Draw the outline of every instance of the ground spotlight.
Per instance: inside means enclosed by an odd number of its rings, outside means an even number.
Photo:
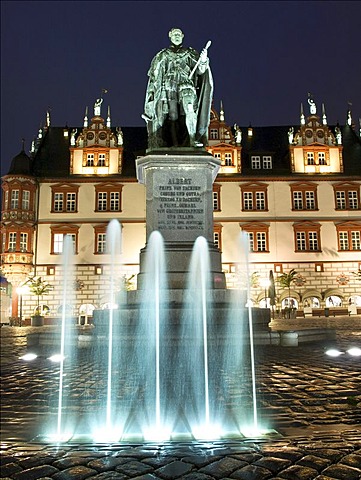
[[[21,360],[27,361],[31,361],[37,358],[37,355],[33,353],[28,353],[18,358],[22,359]]]
[[[65,357],[60,354],[55,354],[53,355],[49,357],[48,356],[48,361],[49,360],[55,363],[59,363],[63,360],[64,360]]]
[[[353,347],[349,349],[348,348],[347,352],[349,355],[354,356],[361,356],[361,349],[357,347]]]
[[[328,349],[326,352],[325,351],[326,355],[333,357],[337,357],[345,353],[337,349],[333,348],[334,349]]]

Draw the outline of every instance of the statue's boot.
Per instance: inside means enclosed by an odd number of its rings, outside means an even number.
[[[195,137],[196,133],[197,118],[197,114],[196,113],[192,111],[188,111],[186,117],[186,124],[189,135],[190,145],[192,147],[197,147],[202,146],[204,145],[196,141]]]

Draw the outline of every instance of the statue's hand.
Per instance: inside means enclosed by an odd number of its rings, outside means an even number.
[[[200,62],[202,63],[206,63],[208,58],[207,51],[207,49],[205,48],[201,51],[200,58]]]

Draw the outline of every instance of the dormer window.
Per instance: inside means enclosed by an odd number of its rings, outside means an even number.
[[[105,166],[105,153],[100,153],[98,156],[98,166],[101,167]]]
[[[327,165],[326,161],[325,152],[319,152],[318,155],[318,161],[319,165]]]
[[[232,155],[232,153],[225,153],[225,166],[233,166]]]
[[[315,164],[314,157],[314,153],[312,152],[307,152],[307,165],[313,165]]]
[[[94,154],[87,154],[87,159],[86,166],[94,166]]]
[[[211,128],[210,131],[210,139],[218,139],[219,137],[218,129]]]

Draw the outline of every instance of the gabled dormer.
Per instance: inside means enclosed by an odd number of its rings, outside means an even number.
[[[70,144],[70,174],[95,175],[108,175],[119,174],[122,172],[123,150],[123,136],[120,127],[115,132],[111,127],[110,107],[109,106],[106,121],[101,117],[101,106],[103,99],[101,98],[96,100],[94,107],[94,115],[91,119],[89,125],[87,107],[84,118],[83,127],[79,134],[75,128],[71,133]]]
[[[240,128],[235,125],[235,134],[233,134],[232,129],[225,122],[224,112],[222,102],[219,115],[212,105],[211,109],[207,151],[217,158],[221,160],[221,167],[219,173],[241,173],[241,142],[242,134]]]
[[[321,118],[317,113],[317,108],[311,96],[310,95],[308,101],[310,108],[310,114],[306,119],[305,117],[302,104],[301,103],[300,127],[294,136],[291,128],[289,132],[289,136],[291,163],[292,172],[297,173],[308,173],[312,174],[333,173],[338,173],[343,172],[342,144],[339,129],[335,128],[335,135],[331,130],[327,124],[327,119],[324,105],[322,105],[322,113]]]

